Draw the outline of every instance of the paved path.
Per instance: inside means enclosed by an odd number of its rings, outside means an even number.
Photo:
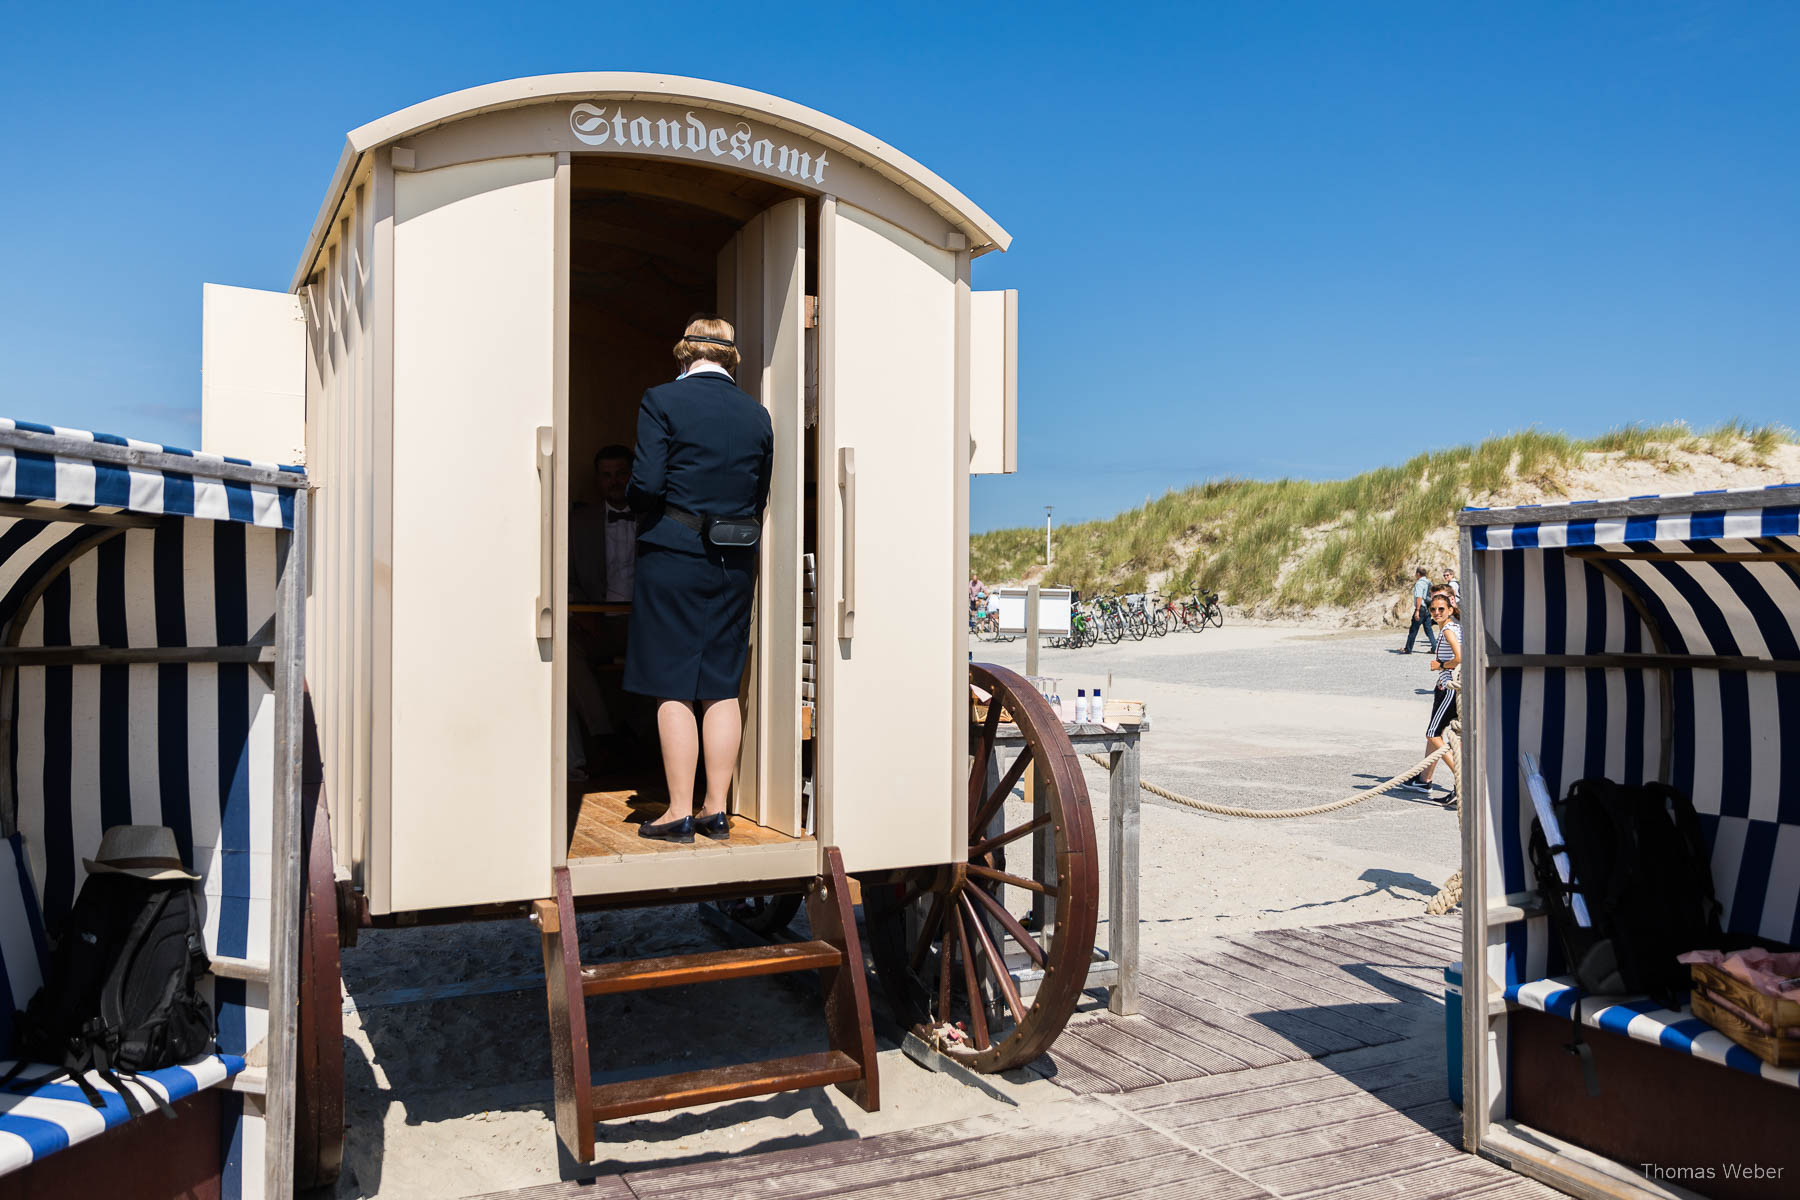
[[[1272,809],[1309,806],[1371,787],[1422,757],[1431,678],[1424,653],[1396,654],[1404,636],[1391,631],[1338,633],[1291,627],[1232,626],[1079,650],[1042,650],[1039,673],[1060,678],[1065,700],[1074,689],[1112,680],[1110,696],[1146,701],[1153,725],[1143,742],[1143,778],[1183,794],[1235,806]],[[1457,815],[1434,800],[1390,794],[1320,817],[1268,821],[1212,816],[1145,794],[1142,873],[1145,952],[1204,949],[1194,938],[1266,927],[1413,915],[1461,863]],[[975,658],[1023,670],[1023,643],[971,643]],[[1087,773],[1101,837],[1105,834],[1103,772],[1089,764]]]
[[[1459,1116],[1445,1098],[1441,964],[1455,954],[1456,925],[1449,919],[1423,918],[1246,935],[1202,956],[1173,956],[1153,966],[1142,1017],[1092,1015],[1076,1020],[1039,1068],[1066,1091],[1062,1101],[863,1138],[832,1139],[771,1153],[718,1157],[503,1193],[510,1200],[705,1200],[763,1196],[788,1200],[930,1200],[941,1197],[1047,1200],[1202,1197],[1237,1200],[1481,1197],[1491,1200],[1551,1200],[1557,1193],[1459,1151]]]

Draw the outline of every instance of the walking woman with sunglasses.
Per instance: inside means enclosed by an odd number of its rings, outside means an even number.
[[[1439,590],[1431,596],[1428,611],[1432,622],[1437,626],[1438,634],[1430,667],[1436,678],[1431,713],[1426,730],[1428,754],[1444,747],[1444,729],[1458,717],[1457,692],[1453,684],[1455,671],[1462,664],[1460,614],[1454,594],[1447,590]],[[1441,761],[1451,773],[1452,782],[1444,804],[1450,804],[1456,797],[1454,756],[1448,753]],[[1432,777],[1438,763],[1433,763],[1422,771],[1416,781],[1418,787],[1429,794]]]

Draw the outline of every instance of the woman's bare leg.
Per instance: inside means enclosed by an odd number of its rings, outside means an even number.
[[[706,795],[704,803],[704,815],[711,816],[725,811],[731,783],[737,769],[741,738],[741,718],[737,698],[701,702],[702,735],[706,767]]]
[[[1442,737],[1428,737],[1426,743],[1426,751],[1427,755],[1435,752],[1442,747],[1444,743]],[[1419,776],[1420,782],[1429,784],[1437,764],[1433,763],[1422,771]]]
[[[691,703],[674,700],[661,700],[657,710],[657,722],[670,803],[658,824],[692,815],[694,781],[699,752],[699,735],[694,711]]]

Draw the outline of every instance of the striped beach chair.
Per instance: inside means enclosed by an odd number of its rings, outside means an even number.
[[[93,1138],[129,1120],[132,1115],[123,1098],[95,1071],[85,1077],[102,1097],[103,1107],[95,1108],[76,1083],[54,1065],[30,1064],[0,1094],[0,1175],[15,1171]],[[4,974],[8,996],[0,998],[0,1022],[9,1045],[15,1010],[23,1009],[42,983],[49,956],[39,901],[31,880],[22,834],[13,834],[0,854],[0,973]],[[242,1056],[214,1053],[184,1064],[144,1073],[121,1083],[134,1091],[139,1111],[150,1111],[158,1099],[171,1105],[204,1089],[222,1083],[245,1069]],[[13,1069],[16,1060],[0,1058],[0,1076]]]
[[[204,988],[217,1018],[217,1054],[125,1081],[139,1102],[159,1098],[174,1105],[176,1122],[132,1120],[124,1098],[96,1079],[104,1103],[95,1108],[70,1081],[30,1067],[0,1095],[0,1194],[141,1196],[285,1197],[292,1194],[298,960],[279,932],[298,923],[299,764],[302,688],[298,613],[304,598],[305,473],[107,435],[0,419],[0,691],[10,719],[0,722],[0,821],[10,849],[0,853],[0,950],[7,992],[3,1022],[32,995],[104,829],[126,823],[171,828],[184,861],[202,880],[204,943],[213,968]]]
[[[1464,588],[1465,951],[1461,1040],[1466,1146],[1580,1194],[1663,1196],[1656,1173],[1673,1164],[1739,1162],[1786,1172],[1782,1187],[1800,1170],[1791,1130],[1800,1119],[1800,1070],[1768,1064],[1677,1004],[1641,997],[1578,994],[1543,906],[1527,848],[1535,813],[1522,760],[1536,764],[1552,797],[1584,778],[1666,782],[1691,797],[1699,817],[1727,933],[1800,942],[1800,650],[1800,487],[1778,487],[1469,511],[1461,514]],[[1576,1021],[1595,1060],[1598,1094],[1590,1094],[1571,1044]]]

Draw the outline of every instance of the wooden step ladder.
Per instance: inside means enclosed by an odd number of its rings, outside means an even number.
[[[717,1102],[815,1087],[836,1086],[868,1112],[879,1108],[876,1052],[863,962],[850,893],[837,847],[823,848],[824,872],[807,890],[808,917],[815,940],[601,964],[581,965],[572,893],[567,868],[554,870],[555,899],[535,901],[533,917],[540,929],[547,987],[557,1132],[562,1149],[578,1165],[594,1160],[595,1122]],[[823,991],[828,1048],[820,1052],[597,1086],[591,1083],[585,997],[809,970],[819,970]]]

